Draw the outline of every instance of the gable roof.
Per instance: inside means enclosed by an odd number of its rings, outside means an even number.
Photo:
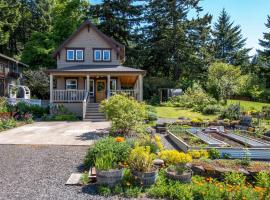
[[[109,37],[100,31],[98,29],[88,18],[71,36],[67,39],[57,48],[53,54],[53,57],[56,58],[57,54],[74,38],[79,34],[81,30],[87,26],[93,28],[101,38],[103,38],[118,54],[119,52],[120,58],[124,58],[125,54],[125,46],[122,44],[114,40],[113,38]]]
[[[25,67],[28,67],[28,65],[18,61],[12,58],[0,53],[0,57],[5,58],[3,59],[9,60],[16,63],[21,65]]]

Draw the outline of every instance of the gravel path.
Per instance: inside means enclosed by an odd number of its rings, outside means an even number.
[[[81,170],[81,164],[86,151],[88,147],[76,146],[58,146],[16,145],[0,145],[0,199],[7,200],[20,199],[30,200],[49,199],[58,200],[93,199],[97,200],[106,199],[121,199],[118,197],[114,197],[106,198],[94,195],[90,187],[72,186],[65,186],[65,183],[71,174],[72,173]]]

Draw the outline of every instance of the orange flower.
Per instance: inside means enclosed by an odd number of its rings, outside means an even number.
[[[123,137],[116,137],[115,140],[117,142],[124,142],[125,140],[125,138]]]

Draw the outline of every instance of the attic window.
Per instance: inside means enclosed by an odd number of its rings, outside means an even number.
[[[67,49],[66,52],[66,61],[70,61],[83,62],[84,60],[84,49]]]
[[[110,62],[111,60],[111,49],[94,49],[93,54],[93,60],[96,62]]]

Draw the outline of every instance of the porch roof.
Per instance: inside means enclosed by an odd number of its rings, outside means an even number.
[[[102,73],[133,73],[144,74],[147,72],[144,70],[133,68],[127,67],[120,65],[75,65],[77,66],[73,66],[55,69],[46,70],[47,73],[59,73],[63,72],[77,73],[85,73],[89,72]]]

